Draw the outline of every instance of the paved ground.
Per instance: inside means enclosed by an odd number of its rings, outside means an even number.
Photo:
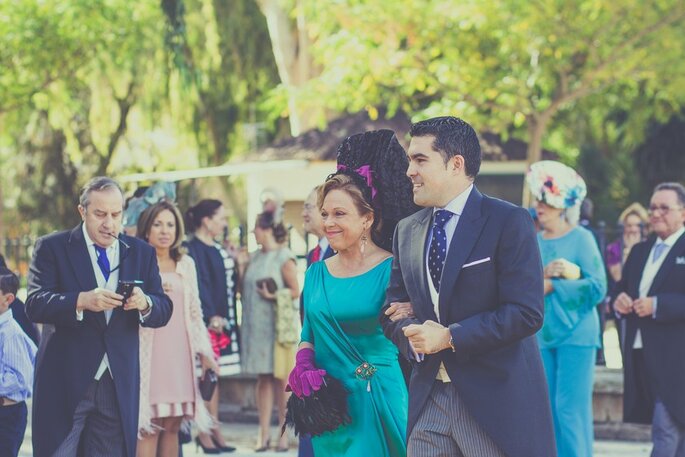
[[[296,439],[292,440],[291,450],[287,453],[268,452],[257,454],[253,452],[257,427],[253,424],[243,424],[231,423],[222,425],[225,437],[230,444],[237,445],[238,450],[230,456],[240,457],[249,456],[258,457],[293,457],[297,456],[296,447]],[[594,446],[595,452],[593,457],[647,457],[651,448],[650,443],[641,443],[606,441],[597,441]],[[32,457],[30,430],[27,430],[26,438],[19,457]],[[195,444],[185,444],[184,449],[184,457],[196,457],[203,456],[202,450],[196,450]],[[275,427],[272,433],[274,438],[278,435]]]

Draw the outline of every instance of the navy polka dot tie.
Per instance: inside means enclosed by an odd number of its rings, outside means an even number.
[[[447,245],[447,239],[444,227],[446,223],[450,220],[454,213],[446,210],[439,210],[435,212],[432,230],[432,237],[430,245],[428,260],[429,270],[434,287],[439,292],[440,281],[446,257]]]

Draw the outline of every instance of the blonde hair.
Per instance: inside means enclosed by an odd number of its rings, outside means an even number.
[[[626,219],[631,215],[636,215],[641,221],[641,222],[646,224],[648,222],[649,218],[647,210],[638,202],[634,202],[623,210],[618,219],[618,224],[624,224]]]

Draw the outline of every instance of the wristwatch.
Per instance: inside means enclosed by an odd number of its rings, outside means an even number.
[[[449,345],[453,353],[456,352],[456,349],[454,345],[453,338],[450,333]]]

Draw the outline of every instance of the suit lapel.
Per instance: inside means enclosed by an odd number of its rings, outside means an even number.
[[[475,245],[479,237],[487,218],[481,213],[482,194],[474,187],[467,201],[462,214],[459,219],[449,247],[440,283],[440,289],[443,293],[439,293],[439,306],[441,321],[446,322],[448,315],[448,306],[452,290],[461,271],[462,267]]]
[[[80,286],[82,291],[89,291],[97,288],[97,282],[86,243],[82,231],[81,224],[71,231],[67,248],[67,256],[72,266],[75,277]],[[95,320],[104,328],[106,324],[104,312],[94,313]]]
[[[432,210],[429,208],[424,210],[422,217],[416,219],[411,227],[412,232],[409,238],[410,245],[409,250],[410,254],[411,274],[415,288],[418,292],[417,296],[423,298],[422,302],[418,304],[431,318],[431,320],[437,321],[437,317],[433,308],[427,281],[426,264],[426,241],[431,222]]]
[[[638,251],[634,248],[637,260],[635,264],[639,269],[637,273],[637,281],[631,281],[628,292],[631,297],[635,298],[639,297],[639,288],[645,268],[649,259],[649,255],[656,239],[653,235],[648,242],[640,246],[642,249]]]
[[[675,264],[675,258],[681,256],[685,246],[685,234],[682,234],[677,240],[666,256],[653,281],[648,292],[648,296],[653,296],[660,288],[666,277]],[[651,248],[649,252],[651,252]]]

